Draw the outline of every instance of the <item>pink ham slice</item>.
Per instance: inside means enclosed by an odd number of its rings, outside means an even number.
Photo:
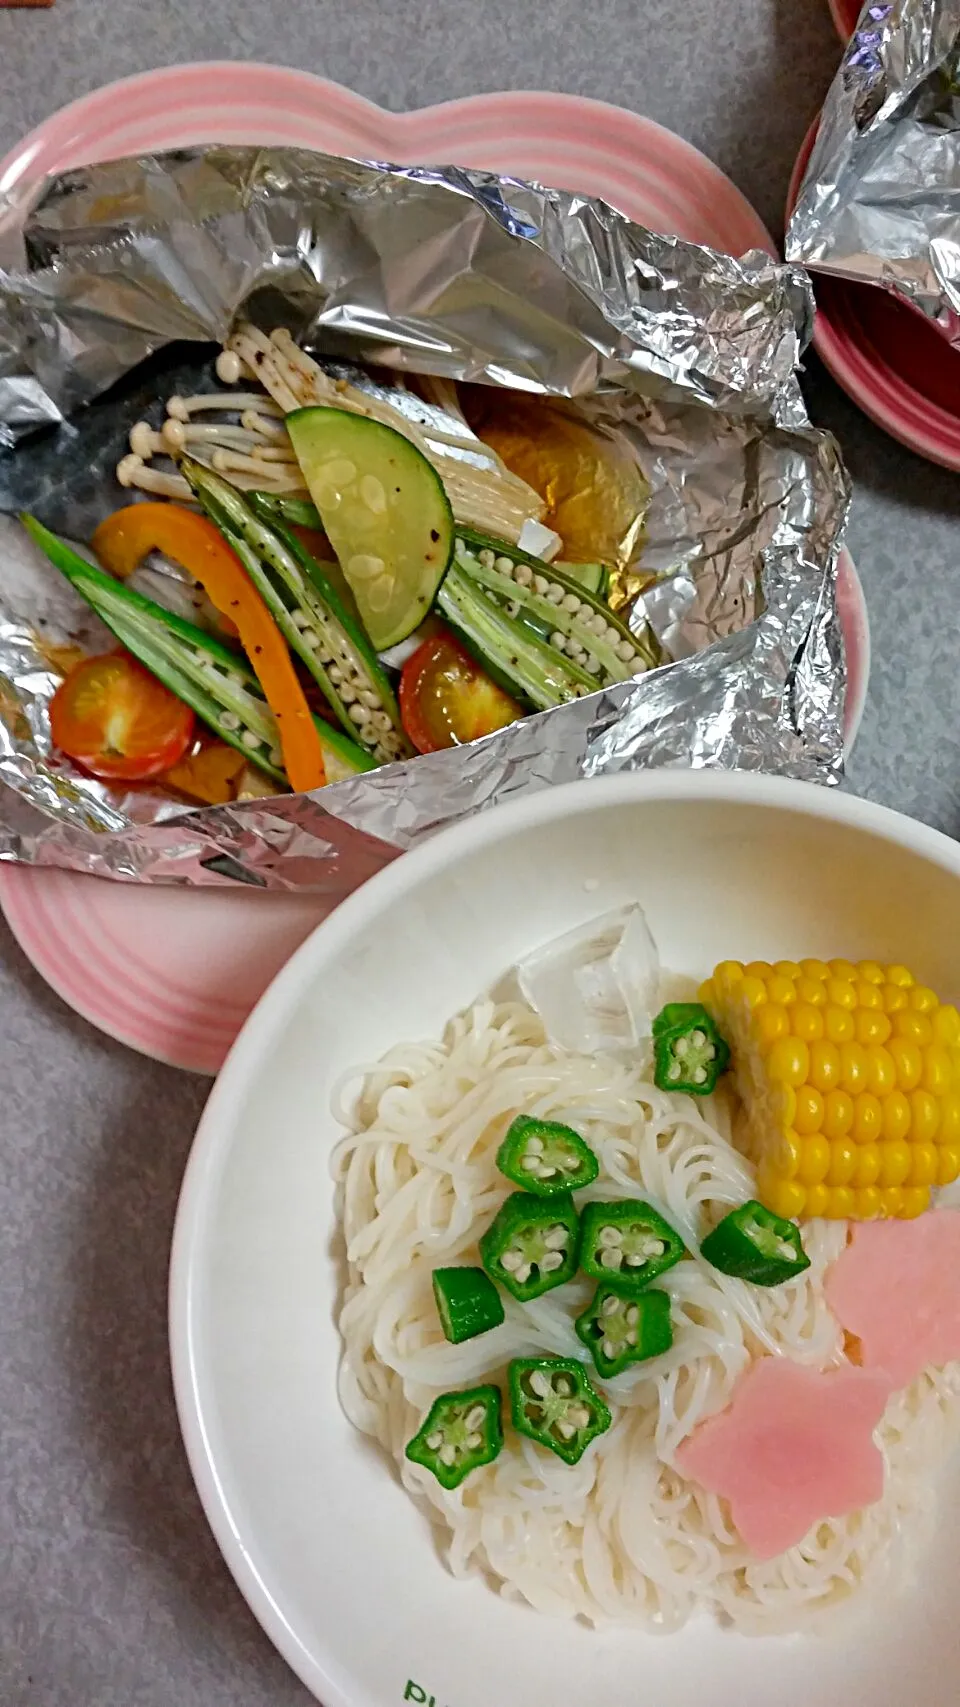
[[[766,1357],[752,1365],[740,1379],[729,1408],[701,1424],[676,1452],[675,1463],[681,1474],[729,1500],[734,1523],[748,1549],[760,1560],[771,1558],[801,1541],[816,1523],[828,1517],[839,1517],[880,1499],[884,1484],[883,1459],[872,1437],[892,1390],[888,1376],[847,1365],[827,1372],[809,1368],[782,1357]]]
[[[945,1209],[928,1212],[913,1220],[891,1220],[857,1224],[845,1251],[826,1273],[825,1288],[828,1304],[845,1330],[860,1340],[860,1362],[864,1368],[885,1370],[894,1387],[904,1387],[927,1367],[960,1358],[960,1211]]]

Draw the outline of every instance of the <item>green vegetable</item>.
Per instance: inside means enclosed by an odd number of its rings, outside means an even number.
[[[322,531],[323,525],[319,512],[311,501],[287,495],[258,492],[247,496],[256,500],[259,513],[274,520],[315,530]],[[603,563],[576,563],[560,561],[554,566],[568,580],[584,588],[602,600],[606,599],[610,583],[610,569]],[[515,559],[542,566],[542,560],[525,553],[507,542],[466,529],[457,529],[458,543],[461,539],[471,549],[490,546],[497,554],[509,554]]]
[[[455,521],[440,475],[414,444],[397,431],[369,418],[332,407],[315,407],[293,411],[284,423],[326,532],[355,596],[367,632],[376,651],[383,651],[407,637],[426,616],[453,553]]]
[[[287,495],[258,492],[247,495],[262,518],[323,532],[323,523],[318,510],[311,501]],[[610,584],[610,569],[603,563],[578,563],[559,561],[554,566],[561,578],[577,587],[581,587],[605,604]],[[467,529],[457,529],[457,546],[464,546],[472,552],[490,548],[496,555],[508,555],[514,563],[525,562],[541,571],[546,567],[542,560],[523,552],[511,543]]]
[[[570,1466],[577,1463],[592,1440],[609,1428],[612,1420],[610,1411],[591,1383],[582,1365],[575,1359],[545,1357],[513,1360],[508,1366],[508,1384],[512,1422],[517,1431],[552,1451]]]
[[[632,1199],[589,1203],[584,1207],[581,1218],[579,1262],[583,1271],[621,1293],[638,1294],[653,1280],[674,1266],[687,1252],[679,1236],[654,1207],[645,1201]]]
[[[434,1271],[432,1281],[438,1312],[445,1337],[450,1343],[458,1344],[484,1333],[504,1322],[504,1310],[495,1286],[481,1268],[445,1267]]]
[[[246,494],[247,499],[261,519],[274,526],[278,522],[288,526],[299,526],[318,532],[323,532],[323,524],[318,511],[312,501],[293,496],[252,490]]]
[[[795,1224],[774,1214],[757,1201],[750,1201],[725,1216],[701,1243],[700,1255],[720,1272],[741,1278],[759,1286],[775,1286],[793,1278],[810,1267],[810,1261],[804,1250],[799,1229]]]
[[[594,692],[597,684],[572,658],[565,658],[532,630],[517,622],[478,586],[455,562],[444,578],[437,597],[437,609],[465,646],[499,686],[534,710],[548,709]]]
[[[480,1240],[481,1260],[488,1275],[521,1302],[530,1301],[571,1279],[576,1272],[578,1221],[577,1212],[568,1193],[548,1200],[518,1191],[506,1199],[490,1227]]]
[[[671,1302],[668,1294],[652,1286],[634,1298],[624,1295],[603,1282],[598,1288],[589,1307],[575,1322],[576,1334],[590,1350],[599,1375],[604,1378],[614,1377],[632,1365],[660,1355],[672,1347],[673,1334],[670,1316]]]
[[[98,569],[28,515],[21,520],[30,535],[121,642],[135,657],[199,716],[221,738],[284,788],[286,783],[275,722],[255,675],[245,660],[213,636]],[[323,750],[328,782],[374,769],[374,761],[355,743],[317,719],[316,723]]]
[[[610,585],[610,573],[608,567],[601,563],[576,563],[557,561],[554,566],[565,578],[584,588],[606,603]]]
[[[653,1023],[654,1063],[654,1083],[662,1090],[702,1096],[713,1093],[719,1078],[729,1065],[730,1052],[705,1007],[698,1003],[672,1003],[663,1008]]]
[[[502,1449],[501,1393],[494,1385],[483,1385],[468,1390],[443,1394],[434,1403],[420,1429],[406,1446],[406,1458],[427,1468],[446,1491],[456,1488],[471,1471],[494,1460]]]
[[[288,643],[315,680],[346,731],[383,763],[409,756],[412,750],[403,732],[394,695],[370,642],[324,576],[321,568],[291,532],[264,521],[240,492],[206,467],[183,456],[179,466],[207,514],[221,530],[269,608]]]
[[[581,1189],[597,1178],[599,1171],[597,1158],[585,1142],[572,1128],[560,1123],[520,1115],[513,1121],[497,1155],[497,1164],[501,1172],[514,1183],[541,1197],[551,1197]]]
[[[557,565],[549,565],[509,545],[458,529],[455,561],[458,568],[504,613],[565,660],[573,660],[588,677],[594,690],[629,678],[659,663],[659,649],[650,630],[636,637],[584,582],[571,578]]]

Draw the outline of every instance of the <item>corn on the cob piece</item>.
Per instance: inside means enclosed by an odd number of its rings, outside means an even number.
[[[946,1185],[960,1176],[960,1013],[917,982],[904,966],[862,962],[805,960],[801,962],[721,962],[699,994],[732,1048],[735,1079],[746,1112],[740,1143],[757,1166],[757,1197],[772,1211],[788,1218],[912,1218],[930,1207],[931,1188]]]

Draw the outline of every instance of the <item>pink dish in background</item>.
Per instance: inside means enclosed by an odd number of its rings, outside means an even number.
[[[480,96],[406,114],[389,114],[335,84],[293,70],[252,64],[215,63],[162,69],[109,86],[65,108],[28,136],[0,165],[0,191],[28,190],[38,177],[93,161],[203,142],[282,143],[366,158],[465,164],[602,196],[639,223],[735,254],[775,247],[758,216],[733,184],[704,156],[670,131],[625,110],[568,95],[517,93]],[[0,866],[0,905],[22,950],[61,998],[103,1032],[150,1056],[200,1073],[217,1073],[250,1009],[285,962],[325,914],[319,897],[251,894],[241,890],[146,889],[65,872]],[[869,672],[869,636],[862,590],[848,552],[841,556],[838,595],[849,665],[845,728],[849,748],[860,724]]]
[[[960,471],[960,355],[920,314],[877,287],[815,275],[817,310],[813,344],[831,375],[866,414],[893,437],[918,454],[955,471]],[[800,150],[788,190],[787,220],[792,212],[815,140],[819,121],[815,119]]]

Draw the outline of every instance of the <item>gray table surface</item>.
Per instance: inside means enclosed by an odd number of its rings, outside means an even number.
[[[308,1697],[268,1644],[232,1584],[202,1517],[179,1441],[167,1366],[165,1304],[168,1246],[181,1174],[207,1083],[152,1064],[106,1040],[64,1008],[32,972],[0,924],[0,1704],[14,1707],[293,1707]],[[116,76],[180,60],[234,57],[281,61],[337,79],[395,111],[503,87],[559,89],[619,103],[668,125],[705,151],[735,180],[777,234],[792,160],[834,74],[839,50],[823,0],[590,0],[349,0],[161,0],[58,0],[52,12],[0,12],[0,154],[59,105]],[[848,536],[866,588],[875,647],[870,696],[848,786],[960,834],[960,766],[955,579],[960,576],[960,480],[912,457],[870,425],[812,360],[808,385],[811,413],[840,436],[858,490]]]

